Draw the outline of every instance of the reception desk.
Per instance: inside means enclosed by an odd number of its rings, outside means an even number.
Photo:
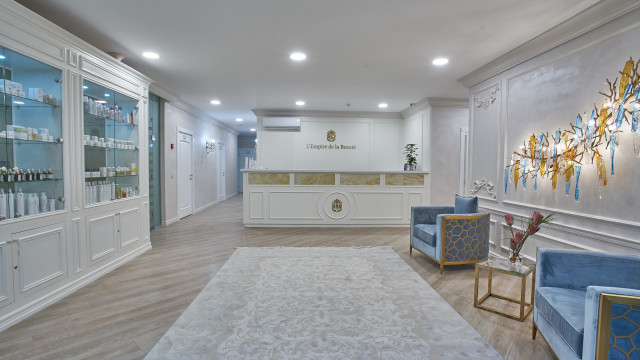
[[[348,171],[306,170],[243,170],[243,220],[245,226],[403,226],[410,225],[410,206],[429,205],[429,172],[413,171],[409,172],[393,171],[364,171],[352,172]]]

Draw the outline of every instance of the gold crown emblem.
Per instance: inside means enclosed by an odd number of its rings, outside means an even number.
[[[331,130],[330,129],[327,133],[327,141],[332,142],[334,142],[336,139],[336,135],[335,131]]]

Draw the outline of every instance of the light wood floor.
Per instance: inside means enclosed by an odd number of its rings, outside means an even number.
[[[391,246],[419,274],[506,359],[554,359],[541,337],[531,340],[531,315],[522,323],[473,307],[474,266],[446,267],[444,275],[440,275],[438,266],[417,252],[409,256],[408,228],[244,228],[242,224],[242,203],[240,195],[182,220],[168,227],[152,230],[151,235],[153,249],[22,322],[0,333],[0,359],[141,359],[147,353],[227,260],[236,247],[263,246]],[[494,276],[494,289],[501,287],[514,297],[518,292],[518,285],[508,277]]]

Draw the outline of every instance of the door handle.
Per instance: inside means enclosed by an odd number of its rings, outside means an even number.
[[[190,180],[192,180],[193,174],[190,174]]]

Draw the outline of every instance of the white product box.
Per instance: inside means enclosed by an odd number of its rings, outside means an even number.
[[[18,91],[22,91],[22,83],[16,82],[12,82],[12,89],[16,89]]]
[[[35,100],[42,102],[43,102],[44,98],[44,92],[42,89],[38,88],[29,88],[29,98]]]

